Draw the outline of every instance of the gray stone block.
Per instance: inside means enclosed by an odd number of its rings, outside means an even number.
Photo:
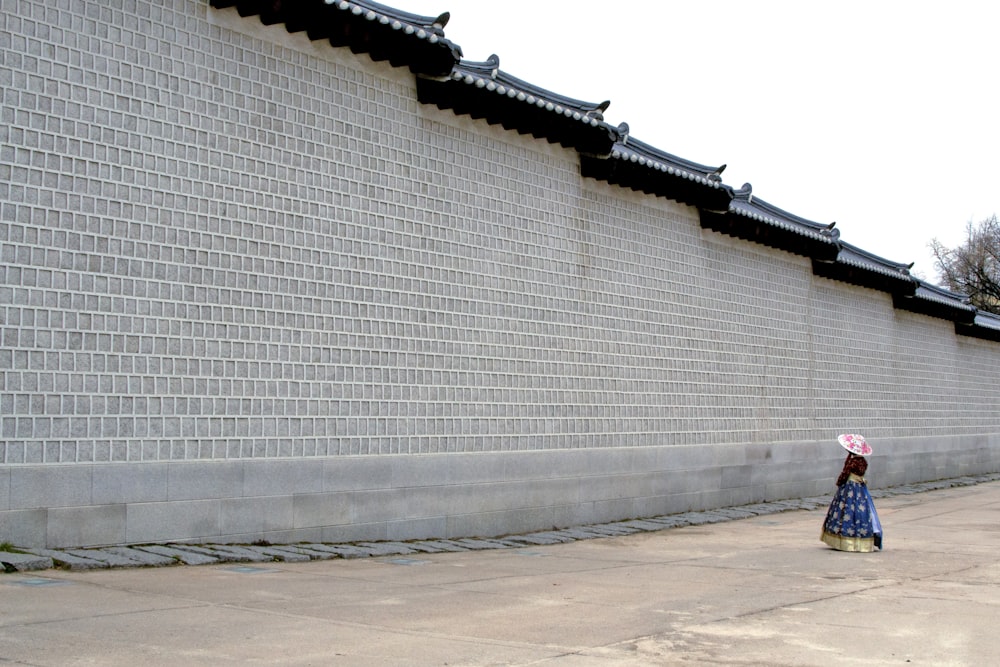
[[[222,535],[262,535],[271,531],[287,528],[293,524],[294,502],[292,495],[266,497],[226,499],[220,500],[220,531]]]
[[[752,477],[755,466],[751,465],[737,465],[735,466],[723,466],[721,469],[721,488],[746,487],[752,483]]]
[[[652,521],[642,520],[635,520],[631,521],[622,522],[618,525],[629,528],[633,528],[639,531],[654,531],[661,530],[665,527],[663,525]]]
[[[20,547],[34,547],[43,548],[47,546],[48,511],[44,509],[36,509],[32,510],[11,510],[4,512],[0,512],[0,542],[7,542]]]
[[[593,525],[584,526],[575,530],[580,530],[602,536],[622,536],[634,534],[640,531],[637,528],[620,523],[607,523],[609,524]]]
[[[308,562],[313,558],[303,550],[282,546],[278,547],[268,546],[258,546],[252,545],[245,548],[259,553],[263,560],[279,560],[287,562]]]
[[[11,481],[10,483],[11,468],[0,465],[0,512],[5,512],[11,508],[10,491]],[[0,443],[0,457],[2,457],[4,452],[5,443]]]
[[[735,520],[736,519],[750,518],[757,515],[756,513],[746,510],[741,507],[734,507],[732,508],[720,508],[713,511],[717,513]]]
[[[180,546],[158,545],[140,545],[133,548],[144,551],[176,560],[187,565],[197,565],[214,564],[220,562],[218,558],[212,555],[208,555],[190,550]]]
[[[216,556],[220,561],[249,562],[264,562],[273,561],[274,557],[266,554],[254,548],[228,544],[207,544],[198,547],[187,545],[184,548],[208,555]]]
[[[350,545],[338,544],[340,545],[317,543],[303,543],[300,547],[323,553],[328,553],[334,556],[348,559],[353,558],[363,558],[368,557],[372,554],[369,550],[355,547]]]
[[[107,567],[134,567],[146,564],[142,560],[122,553],[103,549],[66,549],[63,553],[82,558],[99,561],[106,564]]]
[[[10,509],[25,509],[59,507],[73,507],[92,504],[92,465],[32,465],[23,467],[13,467],[9,468],[10,482]]]
[[[506,543],[499,539],[469,538],[459,538],[446,541],[451,544],[464,547],[468,550],[484,550],[493,549],[510,548],[515,545]]]
[[[213,461],[190,461],[192,462],[168,463],[168,500],[173,501],[212,499],[241,497],[243,488],[243,462]]]
[[[362,542],[352,545],[352,546],[369,551],[372,556],[379,556],[400,555],[417,553],[417,550],[401,542]]]
[[[168,501],[168,465],[160,462],[149,463],[133,462],[101,464],[93,466],[93,503],[98,504],[108,504]]]
[[[149,566],[156,567],[161,566],[176,565],[178,561],[176,559],[146,551],[142,549],[133,547],[104,547],[100,550],[105,553],[113,554],[129,560],[137,562],[140,566]]]
[[[446,485],[450,482],[452,475],[450,464],[450,457],[439,455],[422,457],[392,457],[390,482],[392,488],[409,488],[440,487]]]
[[[241,495],[246,497],[267,496],[290,496],[294,494],[317,493],[330,489],[324,486],[324,474],[330,464],[326,460],[318,458],[299,460],[251,460],[243,462],[243,485]]]
[[[20,571],[28,571],[48,569],[54,566],[52,558],[48,556],[42,556],[34,554],[27,554],[4,551],[0,551],[0,566],[4,569]]]
[[[277,547],[284,551],[303,555],[313,560],[324,560],[341,557],[341,554],[327,550],[323,551],[308,548],[302,544],[296,543],[294,544],[282,544]]]
[[[406,518],[402,520],[386,522],[384,535],[379,537],[380,540],[408,541],[417,539],[432,538],[446,534],[447,521],[445,516],[434,516],[436,517],[413,518]]]
[[[217,539],[220,535],[220,502],[215,500],[155,503],[139,503],[128,506],[125,542],[131,544],[161,543],[185,539]]]
[[[349,493],[300,494],[293,497],[293,528],[321,527],[352,523],[357,495]]]
[[[56,565],[64,566],[72,570],[106,569],[110,566],[103,560],[88,557],[84,557],[63,551],[59,550],[39,549],[32,548],[25,551],[27,551],[38,556],[47,557],[52,559]]]
[[[504,542],[510,544],[514,544],[526,546],[531,546],[550,545],[560,543],[560,541],[553,538],[545,538],[534,535],[520,535],[516,536],[508,536],[504,537]]]
[[[521,537],[537,540],[543,540],[538,544],[560,543],[572,541],[572,538],[563,531],[546,531],[542,532],[532,533]]]
[[[114,505],[88,506],[69,508],[53,508],[48,511],[47,545],[54,548],[69,548],[122,543],[126,541],[126,525],[127,509],[123,503]]]
[[[441,543],[435,540],[420,540],[416,541],[408,542],[405,544],[416,552],[431,553],[454,552],[465,550],[454,545]]]
[[[345,457],[337,457],[322,459],[323,491],[328,492],[384,489],[393,487],[393,472],[394,466],[399,464],[395,457],[367,457],[363,458]]]

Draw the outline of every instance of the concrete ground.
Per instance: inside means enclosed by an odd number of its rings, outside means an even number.
[[[550,545],[303,562],[231,563],[193,567],[137,568],[73,571],[58,569],[0,574],[0,665],[233,665],[670,665],[997,665],[1000,643],[1000,481],[876,499],[885,532],[886,551],[869,554],[837,553],[818,541],[824,509],[792,511],[727,522]]]

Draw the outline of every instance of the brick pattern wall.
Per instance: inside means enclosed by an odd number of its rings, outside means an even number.
[[[573,152],[417,103],[411,74],[194,1],[118,3],[4,0],[0,39],[0,464],[144,461],[512,451],[827,440],[842,430],[860,430],[873,439],[1000,432],[1000,387],[988,369],[1000,368],[1000,345],[956,336],[950,323],[893,310],[889,295],[813,277],[807,260],[700,230],[692,208],[581,178]]]

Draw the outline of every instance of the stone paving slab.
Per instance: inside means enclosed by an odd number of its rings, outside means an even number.
[[[623,522],[621,525],[626,527],[636,529],[634,530],[644,532],[651,531],[661,530],[665,527],[657,522],[646,520],[634,520]]]
[[[660,527],[656,530],[661,530],[671,528],[682,527],[690,524],[678,517],[664,516],[666,517],[654,517],[654,518],[645,520],[645,521],[656,524]]]
[[[372,556],[390,556],[403,555],[417,553],[416,550],[400,542],[363,542],[354,545],[358,547],[369,551]]]
[[[310,556],[297,550],[295,551],[283,547],[263,546],[251,546],[247,548],[260,554],[264,560],[278,560],[286,562],[307,562],[314,559]]]
[[[214,564],[219,562],[219,558],[212,556],[198,553],[175,546],[161,545],[143,545],[135,548],[157,554],[173,558],[187,565],[199,565]]]
[[[759,513],[748,511],[742,508],[722,508],[714,511],[714,513],[730,519],[741,519],[759,515]]]
[[[552,538],[547,538],[528,534],[530,535],[512,536],[506,537],[504,541],[511,543],[521,544],[525,546],[538,546],[562,543],[565,540],[559,540]]]
[[[199,545],[184,544],[182,545],[175,545],[177,549],[211,558],[218,562],[255,562],[256,558],[230,551],[216,549],[208,545],[199,544]]]
[[[0,551],[0,565],[4,570],[25,571],[41,570],[52,568],[54,564],[51,557],[31,554],[25,554],[12,552]]]
[[[484,550],[506,548],[511,548],[511,544],[498,540],[471,538],[462,538],[447,541],[461,546],[465,546],[467,550]]]
[[[610,537],[607,533],[599,531],[589,526],[582,526],[584,527],[568,528],[561,532],[573,541],[591,539]]]
[[[27,549],[29,553],[50,558],[54,561],[56,565],[61,565],[73,570],[100,569],[109,567],[106,562],[92,558],[81,557],[61,550],[37,549]]]
[[[234,545],[213,544],[204,546],[210,555],[216,555],[220,561],[229,562],[266,562],[273,561],[274,557],[266,555],[249,547]]]
[[[435,540],[425,540],[423,541],[417,541],[406,543],[411,547],[418,552],[429,553],[457,552],[466,550],[453,545],[447,545]]]
[[[305,543],[298,546],[322,552],[330,553],[331,557],[352,558],[363,558],[368,557],[372,554],[367,550],[350,545],[338,545],[318,543]]]
[[[176,565],[177,561],[176,559],[147,551],[134,547],[105,547],[101,549],[102,552],[114,554],[137,561],[143,566],[155,567],[159,566]]]
[[[704,513],[689,513],[691,512],[678,515],[677,519],[679,520],[678,527],[688,525],[694,526],[707,524],[717,522],[718,516],[714,521],[712,517]]]
[[[294,553],[301,554],[307,556],[312,560],[327,560],[341,557],[341,555],[328,550],[321,551],[316,549],[312,549],[302,544],[281,544],[278,548]]]
[[[108,549],[69,549],[62,552],[77,557],[96,560],[105,563],[107,567],[136,567],[146,565],[140,559],[120,554]]]
[[[744,506],[691,512],[494,538],[471,537],[467,538],[353,543],[349,544],[303,543],[280,545],[191,544],[119,546],[81,549],[21,549],[22,553],[0,552],[0,562],[5,570],[46,569],[57,566],[75,570],[166,565],[173,564],[200,565],[227,562],[265,562],[279,560],[298,562],[336,558],[358,558],[400,556],[408,554],[520,548],[657,531],[671,528],[716,523],[781,512],[823,508],[830,502],[826,496],[756,503]],[[871,490],[874,497],[883,498],[978,484],[1000,480],[1000,472]]]
[[[609,523],[605,524],[601,524],[586,526],[585,530],[610,537],[625,536],[641,531],[637,529],[628,527],[620,523]]]
[[[573,541],[572,538],[560,531],[544,531],[529,534],[525,537],[551,541],[549,542],[553,544],[564,543]]]

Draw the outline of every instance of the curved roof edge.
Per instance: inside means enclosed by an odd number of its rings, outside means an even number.
[[[941,287],[933,285],[921,280],[916,280],[916,289],[912,295],[894,295],[893,305],[899,309],[953,321],[957,324],[968,325],[973,325],[979,313],[978,309],[970,304],[966,295],[955,293]]]
[[[816,275],[890,293],[894,295],[912,296],[918,289],[918,280],[908,273],[913,264],[903,264],[891,261],[842,241],[839,252],[833,261],[825,262],[813,261],[813,271]]]
[[[701,210],[700,215],[701,226],[717,232],[826,262],[833,261],[840,251],[839,230],[835,230],[835,223],[826,224],[814,222],[787,212],[753,195],[751,185],[747,182],[740,190],[731,191],[732,197],[724,211]]]
[[[451,16],[445,12],[436,17],[420,16],[366,0],[229,0],[210,0],[211,6],[218,9],[233,8],[243,17],[258,15],[264,25],[284,24],[289,33],[305,31],[311,40],[327,39],[333,47],[347,46],[355,53],[366,53],[375,61],[387,61],[398,68],[404,66],[418,74],[445,75],[462,56],[461,48],[444,37],[444,27]]]
[[[608,155],[581,155],[581,174],[585,176],[642,192],[671,199],[703,209],[712,210],[727,207],[732,197],[732,189],[722,183],[721,174],[726,165],[717,167],[702,165],[671,154],[631,137],[627,122],[616,127],[606,126],[614,133],[615,141]]]
[[[988,340],[996,342],[1000,342],[1000,315],[978,311],[971,324],[967,323],[956,322],[955,326],[957,334]]]
[[[501,70],[499,57],[494,54],[485,62],[458,61],[446,77],[421,76],[417,78],[418,100],[422,103],[435,105],[442,109],[451,109],[454,113],[484,119],[491,125],[500,124],[505,128],[563,145],[584,154],[606,154],[610,152],[615,135],[603,121],[603,112],[610,102],[593,103],[562,96],[526,82]]]

